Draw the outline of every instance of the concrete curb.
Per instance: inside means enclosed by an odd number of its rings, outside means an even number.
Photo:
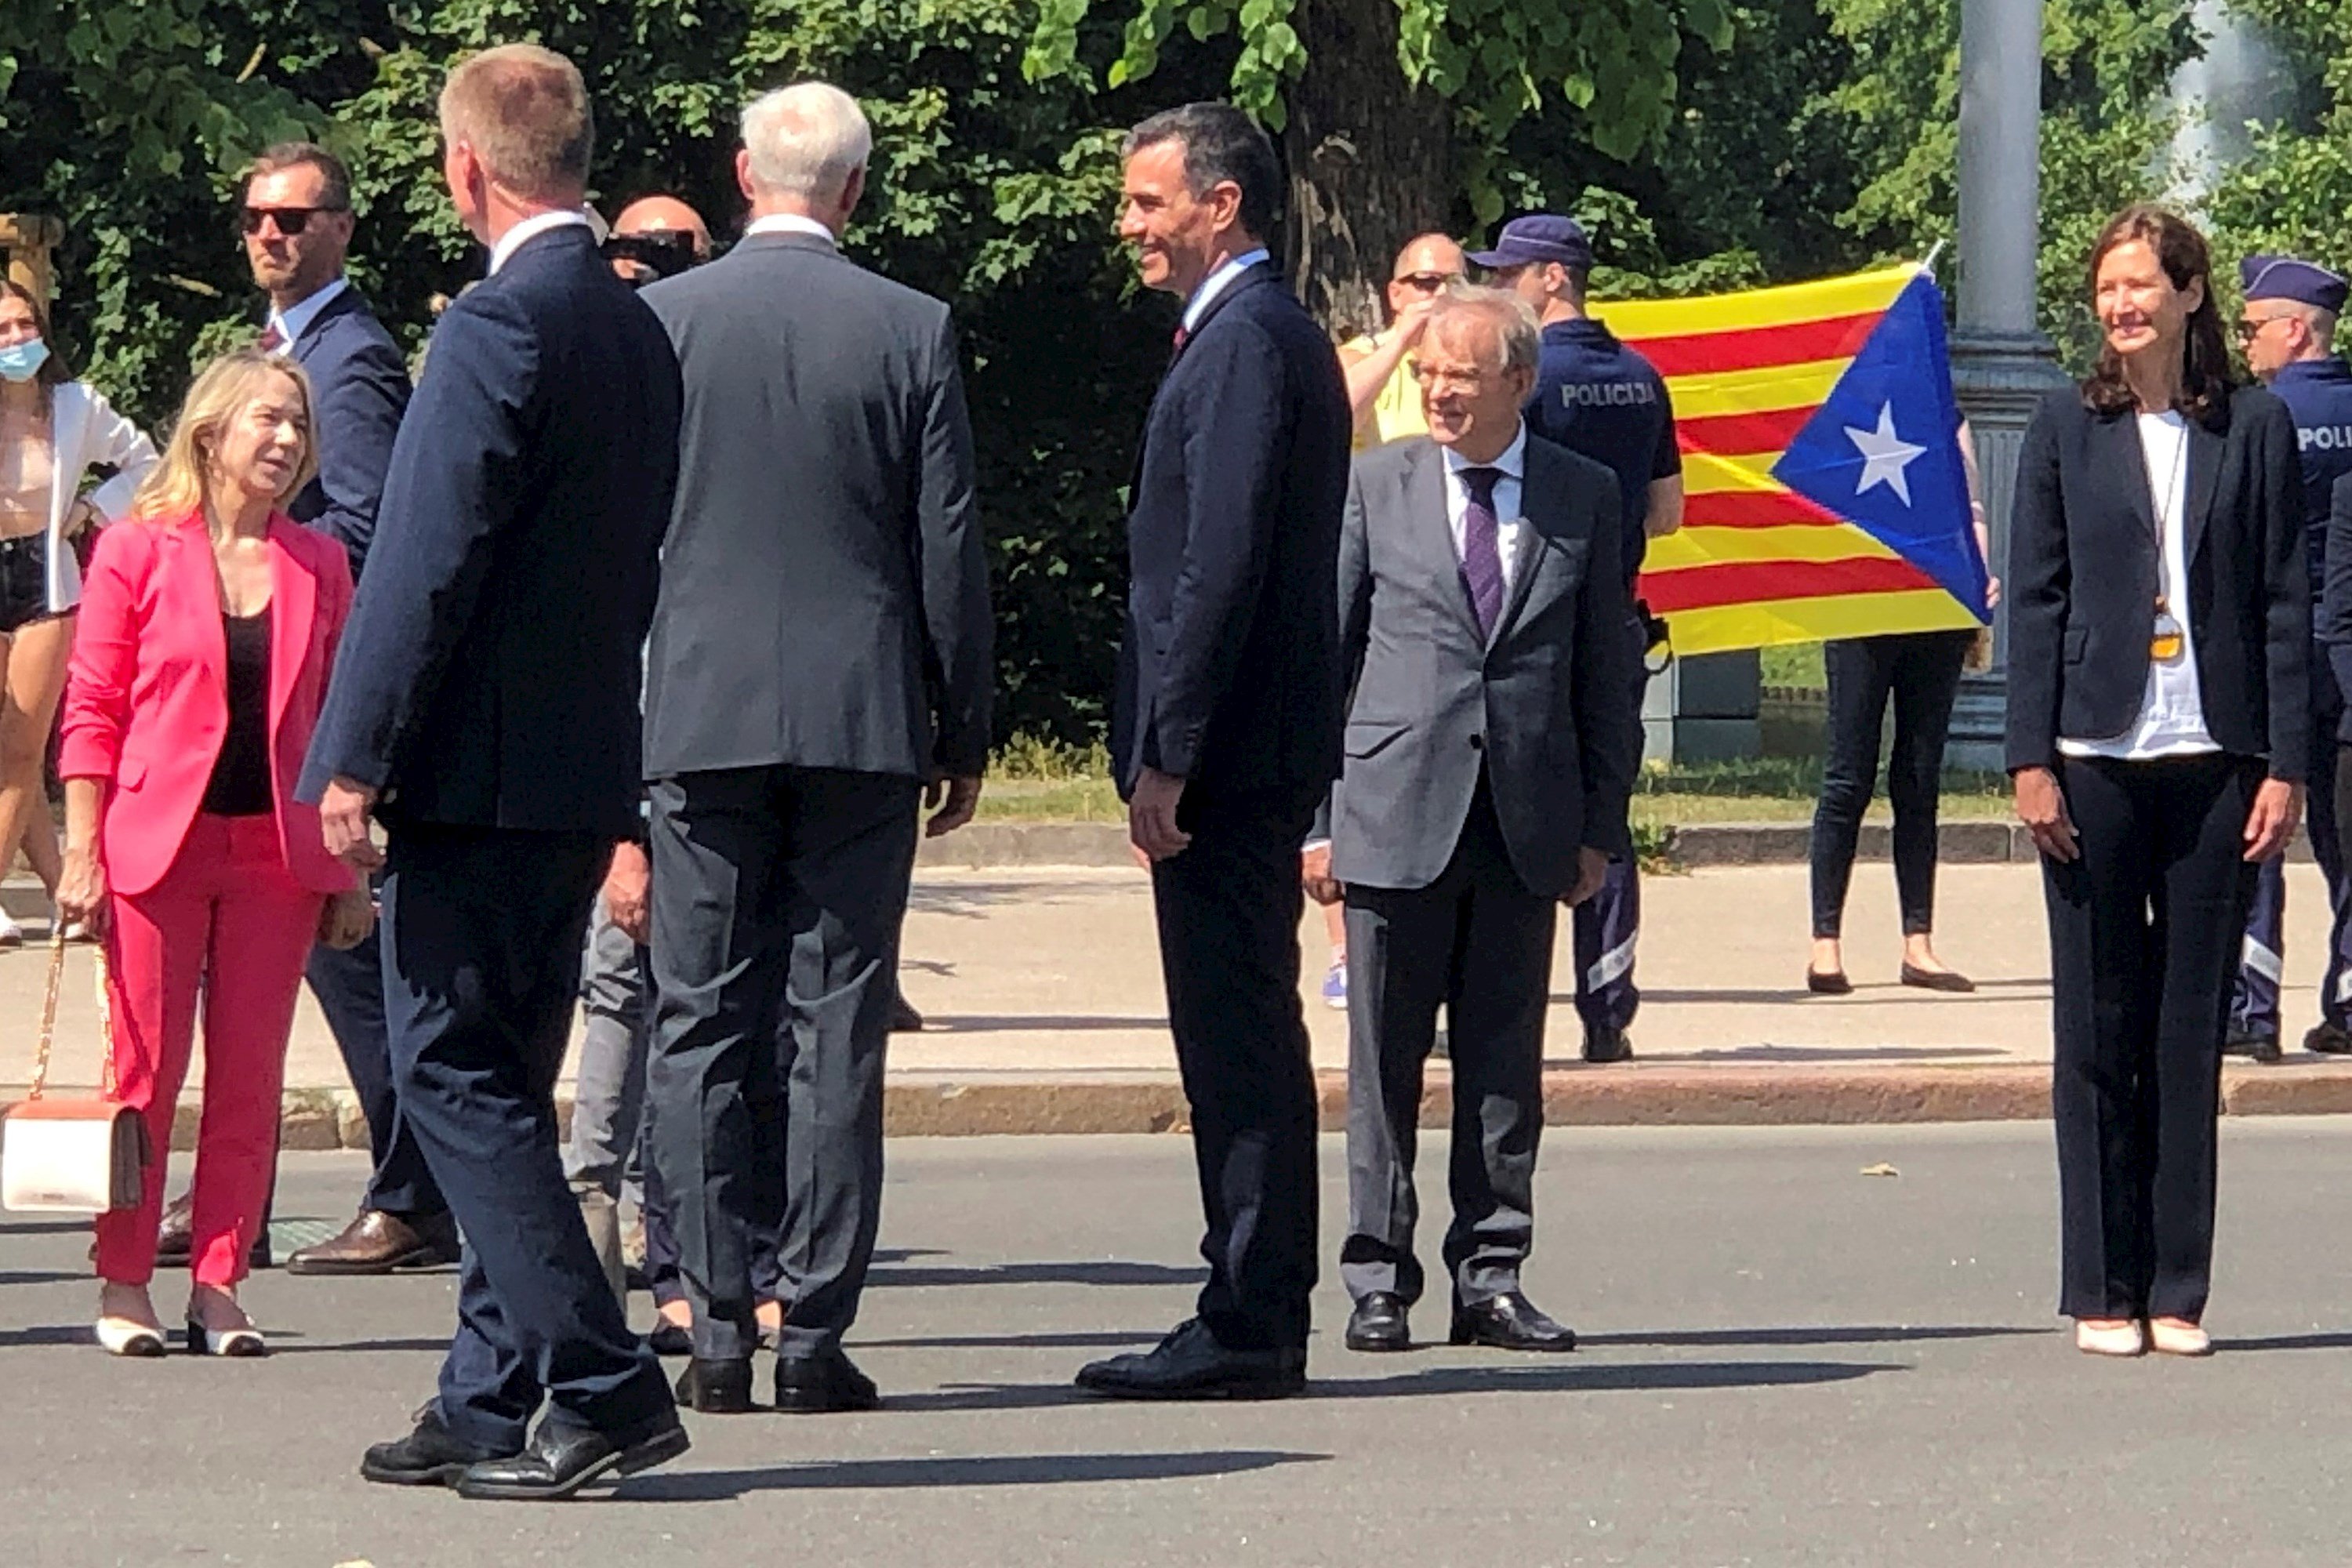
[[[1638,1063],[1622,1067],[1559,1066],[1544,1073],[1546,1120],[1549,1126],[1696,1126],[1844,1125],[2047,1120],[2050,1069],[2039,1065],[1853,1068],[1654,1066]],[[1013,1081],[913,1080],[892,1083],[886,1091],[886,1130],[893,1137],[1182,1132],[1189,1129],[1189,1110],[1176,1078],[1060,1078],[1043,1074]],[[2222,1104],[2225,1115],[2253,1116],[2352,1113],[2352,1061],[2310,1061],[2266,1068],[2232,1064],[2224,1069]],[[348,1089],[288,1090],[281,1121],[281,1148],[306,1151],[368,1148],[367,1127]],[[1422,1109],[1422,1127],[1443,1130],[1451,1116],[1450,1076],[1442,1062],[1433,1064]],[[1320,1125],[1328,1132],[1344,1129],[1347,1089],[1343,1073],[1319,1073]],[[192,1100],[179,1107],[172,1147],[192,1151],[201,1107]],[[568,1089],[559,1095],[559,1120],[568,1128],[572,1106]],[[0,1106],[21,1096],[18,1089],[0,1090]]]

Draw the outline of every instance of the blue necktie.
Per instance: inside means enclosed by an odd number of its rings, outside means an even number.
[[[1501,469],[1491,467],[1465,467],[1457,473],[1468,497],[1464,515],[1462,574],[1483,637],[1491,636],[1504,605],[1505,587],[1499,547],[1499,523],[1493,506],[1496,486],[1503,475]]]

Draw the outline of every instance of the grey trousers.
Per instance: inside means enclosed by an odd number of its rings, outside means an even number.
[[[644,1110],[650,1017],[646,1003],[645,952],[612,921],[600,896],[593,913],[583,956],[581,994],[584,1016],[572,1121],[564,1158],[565,1174],[576,1191],[596,1191],[615,1201],[625,1197],[642,1205],[643,1193],[635,1188],[630,1165],[636,1150]]]
[[[912,777],[772,766],[691,773],[651,785],[655,1020],[649,1081],[654,1167],[671,1203],[698,1356],[739,1360],[757,1347],[755,1238],[782,1233],[780,1297],[789,1302],[778,1352],[785,1359],[811,1357],[835,1347],[855,1319],[878,1229],[883,1165],[883,1076],[899,940],[916,843],[919,784]]]
[[[1533,1243],[1533,1177],[1543,1118],[1540,1072],[1558,903],[1528,891],[1513,869],[1483,781],[1450,864],[1429,888],[1405,890],[1349,886],[1346,897],[1349,1033],[1349,1157],[1351,1220],[1340,1259],[1342,1279],[1353,1298],[1386,1291],[1412,1303],[1423,1290],[1423,1274],[1412,1245],[1418,1208],[1413,1173],[1423,1075],[1441,1002],[1447,1007],[1454,1111],[1449,1184],[1454,1211],[1443,1252],[1456,1303],[1474,1304],[1518,1288],[1520,1268]]]

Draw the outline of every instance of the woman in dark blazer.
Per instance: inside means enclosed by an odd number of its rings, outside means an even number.
[[[2076,1320],[2078,1347],[2097,1354],[2202,1353],[2212,1245],[2221,1044],[2256,863],[2283,852],[2301,812],[2305,758],[2310,608],[2299,521],[2296,435],[2284,405],[2263,389],[2233,386],[2202,235],[2169,211],[2134,205],[2111,219],[2093,249],[2089,272],[2105,345],[2095,374],[2041,405],[2023,439],[2009,555],[2010,634],[2007,758],[2019,813],[2042,854],[2054,978],[2053,1108],[2060,1163],[2063,1313]]]

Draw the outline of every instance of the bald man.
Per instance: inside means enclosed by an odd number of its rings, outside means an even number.
[[[631,203],[620,212],[601,248],[617,275],[635,288],[675,275],[709,259],[712,241],[706,222],[693,207],[670,195],[654,195]]]
[[[1446,236],[1433,233],[1415,237],[1399,251],[1385,291],[1391,322],[1385,331],[1351,340],[1338,350],[1348,386],[1358,450],[1427,433],[1419,388],[1412,374],[1410,354],[1423,334],[1432,305],[1449,286],[1465,279],[1465,256],[1460,247]]]

